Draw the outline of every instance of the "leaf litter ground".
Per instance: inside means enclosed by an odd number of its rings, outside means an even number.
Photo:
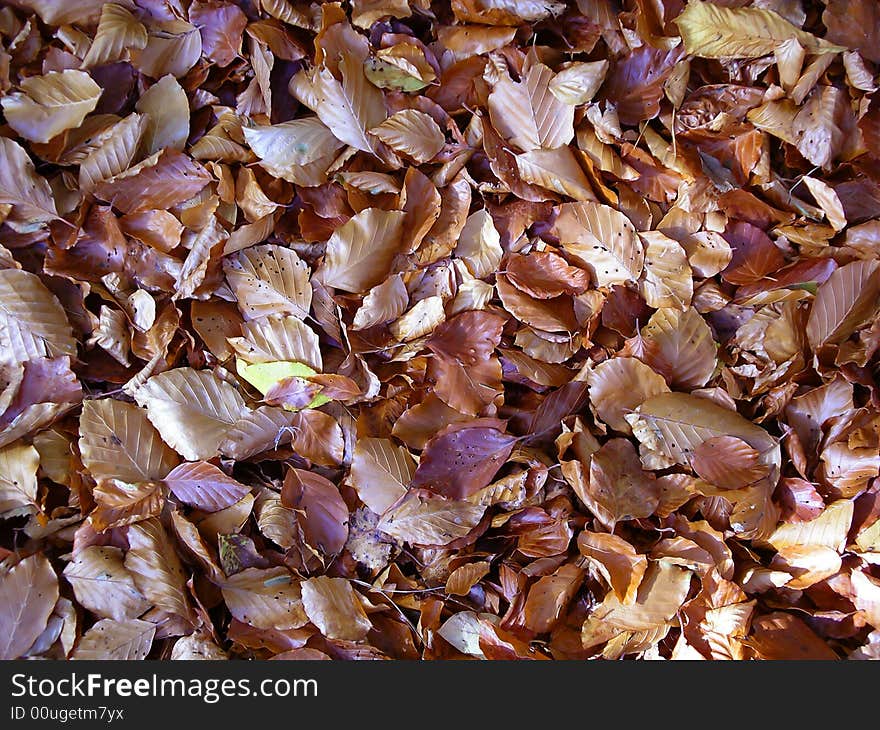
[[[0,14],[0,658],[873,659],[880,657],[880,110],[876,102],[880,12],[872,0],[637,1],[357,0],[345,4],[279,0],[11,1]]]

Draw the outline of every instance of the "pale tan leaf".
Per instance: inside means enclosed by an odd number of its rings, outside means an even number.
[[[574,137],[574,107],[562,101],[550,91],[550,84],[554,77],[553,70],[540,63],[533,63],[524,74],[521,82],[514,82],[506,74],[499,79],[488,99],[489,114],[493,126],[502,137],[515,145],[524,152],[542,149],[549,150],[567,145]],[[534,165],[539,161],[528,158]],[[556,188],[538,182],[544,187]],[[524,176],[530,182],[537,182]]]
[[[187,636],[183,636],[176,640],[172,649],[170,659],[173,661],[177,660],[188,661],[198,660],[213,661],[228,660],[229,656],[206,634],[198,633]]]
[[[58,218],[56,207],[51,188],[45,179],[36,173],[33,163],[22,147],[12,140],[5,137],[0,137],[0,204],[14,206],[19,215],[35,222],[48,221]]]
[[[657,231],[649,231],[639,234],[645,245],[645,277],[640,283],[640,290],[645,301],[649,306],[654,308],[669,307],[685,311],[690,305],[693,294],[693,286],[692,273],[684,250],[678,242]]]
[[[59,597],[58,581],[54,570],[46,557],[41,554],[35,554],[25,558],[0,575],[0,660],[9,660],[18,658],[26,652],[43,631]]]
[[[639,173],[632,167],[624,163],[614,146],[600,140],[595,131],[590,124],[582,124],[577,131],[577,138],[578,146],[600,170],[607,172],[621,180],[633,180],[639,178]]]
[[[639,631],[654,628],[672,621],[686,598],[690,585],[691,572],[663,560],[651,562],[639,586],[635,600],[632,604],[622,604],[612,592],[594,612],[590,619],[601,621],[618,629]]]
[[[775,58],[781,86],[788,92],[791,92],[800,77],[806,55],[806,51],[796,38],[792,37],[777,45],[773,52]]]
[[[146,118],[139,114],[132,114],[98,135],[94,141],[95,148],[81,163],[79,178],[80,187],[87,192],[91,192],[98,183],[111,178],[129,168],[136,155],[143,135],[148,123]]]
[[[637,553],[632,545],[622,538],[612,534],[583,531],[578,537],[577,543],[581,554],[588,558],[611,587],[619,601],[624,604],[633,604],[639,586],[648,566],[647,556]]]
[[[158,520],[154,518],[128,526],[127,537],[130,548],[125,556],[125,567],[133,577],[135,585],[142,594],[157,607],[164,611],[174,614],[188,621],[192,620],[192,610],[190,606],[186,584],[188,578],[171,539]]]
[[[41,76],[29,76],[21,81],[22,92],[9,93],[0,100],[7,123],[21,136],[31,141],[46,143],[62,132],[79,126],[87,115],[94,110],[102,93],[101,87],[84,71],[69,70],[51,71]]]
[[[847,221],[843,206],[836,192],[827,183],[807,175],[802,177],[802,181],[825,214],[828,222],[835,231],[841,231],[846,227]]]
[[[549,83],[549,89],[554,96],[565,104],[575,106],[587,103],[593,98],[604,81],[609,66],[609,62],[606,58],[598,61],[588,62],[573,62],[555,75]]]
[[[844,499],[833,502],[826,507],[819,516],[812,520],[804,522],[789,522],[781,524],[768,538],[768,542],[779,551],[792,547],[808,545],[826,547],[839,553],[843,551],[852,521],[854,508],[852,501]]]
[[[346,291],[357,293],[365,291],[383,281],[400,246],[405,214],[399,211],[387,211],[376,208],[366,208],[334,231],[327,243],[324,262],[319,270],[324,284]]]
[[[700,231],[684,236],[679,242],[686,253],[688,263],[696,276],[704,278],[712,277],[724,270],[732,258],[732,250],[729,244],[719,233],[712,231]]]
[[[795,590],[804,590],[839,573],[842,566],[842,559],[840,554],[833,549],[820,545],[806,544],[804,545],[793,545],[781,548],[769,563],[772,568],[788,573],[792,577],[784,584],[787,588]]]
[[[678,26],[687,54],[708,58],[751,58],[772,54],[782,42],[794,38],[806,49],[813,53],[832,53],[845,50],[798,28],[773,11],[758,7],[740,8],[729,8],[700,0],[691,0],[674,22]]]
[[[644,266],[644,248],[632,224],[623,214],[611,207],[596,203],[576,203],[559,206],[557,218],[552,228],[562,244],[563,249],[577,261],[590,270],[598,286],[609,286],[639,279]]]
[[[304,581],[301,586],[303,607],[310,620],[327,638],[351,641],[359,641],[364,639],[372,626],[356,593],[346,578],[333,578],[325,576],[319,576]]]
[[[260,127],[243,127],[243,134],[248,144],[260,160],[261,166],[272,175],[293,182],[298,182],[293,170],[299,167],[310,164],[335,153],[343,145],[318,117],[308,117],[270,126]]]
[[[300,585],[286,568],[277,567],[266,569],[248,568],[228,578],[221,588],[227,606],[234,617],[240,621],[262,629],[275,629],[281,631],[300,627],[306,624],[309,619],[304,610]]]
[[[468,22],[484,23],[490,25],[506,25],[517,26],[525,22],[532,23],[547,19],[551,16],[557,16],[565,12],[565,4],[548,0],[480,0],[476,2],[453,2],[453,11],[459,21]]]
[[[162,440],[159,434],[150,423],[144,410],[133,404],[108,398],[85,400],[80,420],[80,433],[79,448],[83,463],[95,479],[114,478],[129,482],[151,481],[161,479],[179,463],[179,458]]]
[[[455,251],[455,256],[463,260],[474,277],[480,279],[488,276],[497,269],[503,254],[503,250],[500,243],[500,235],[495,227],[492,217],[486,209],[481,209],[468,217],[459,236]]]
[[[9,365],[36,358],[66,356],[76,359],[77,345],[63,307],[53,294],[45,287],[38,276],[23,270],[15,269],[1,269],[0,274],[0,364]]]
[[[482,634],[482,626],[486,624],[491,626],[499,620],[496,615],[488,613],[476,613],[472,611],[459,611],[448,618],[437,630],[437,634],[455,649],[463,654],[474,656],[483,659],[487,659],[480,645],[480,638]]]
[[[312,290],[309,281],[309,267],[293,250],[276,245],[266,244],[246,249],[224,259],[223,268],[230,287],[236,296],[239,308],[246,319],[251,320],[273,314],[277,315],[290,314],[303,319],[308,316],[312,295]]]
[[[627,415],[626,419],[631,425],[636,438],[649,450],[660,454],[674,463],[687,466],[690,462],[690,454],[703,442],[718,436],[737,436],[761,454],[761,462],[772,467],[771,478],[774,484],[779,475],[781,453],[778,440],[765,431],[742,416],[707,399],[683,393],[665,393],[649,399],[636,409],[636,413]]]
[[[798,111],[797,106],[788,98],[777,101],[771,101],[749,110],[747,118],[754,126],[792,145],[797,145],[799,141],[794,131],[794,121]]]
[[[167,74],[151,86],[140,96],[135,105],[136,110],[147,117],[147,125],[144,136],[144,154],[151,155],[166,148],[182,151],[186,144],[190,129],[190,113],[189,102],[185,92],[173,75]]]
[[[445,320],[445,314],[442,297],[438,296],[431,296],[417,302],[413,307],[397,320],[389,325],[389,331],[399,342],[407,342],[415,340],[430,334],[433,330]]]
[[[880,304],[880,263],[875,260],[857,260],[838,268],[818,288],[806,326],[807,337],[812,347],[816,349],[826,344],[836,344],[844,341],[860,326],[871,319]]]
[[[692,389],[704,386],[713,375],[716,367],[716,345],[710,327],[693,307],[683,310],[665,307],[657,310],[641,330],[641,336],[645,342],[643,359],[657,372],[661,373],[671,386],[686,389]]]
[[[322,371],[322,361],[317,334],[297,317],[288,315],[283,317],[272,316],[246,322],[242,326],[243,337],[229,338],[229,342],[243,360],[249,363],[293,362],[304,363],[317,372]]]
[[[183,77],[199,60],[202,54],[202,40],[198,28],[186,21],[175,19],[161,21],[150,27],[146,46],[131,53],[133,66],[146,75],[158,79],[169,73],[177,78]]]
[[[81,68],[85,69],[124,60],[129,49],[141,50],[147,45],[148,37],[146,28],[126,7],[113,3],[108,3],[103,6],[96,34],[91,46],[82,63]]]
[[[282,548],[288,550],[302,540],[295,510],[284,506],[278,493],[268,489],[262,489],[254,504],[254,510],[257,520],[258,529],[264,536],[274,542]]]
[[[0,449],[0,517],[7,518],[41,511],[37,499],[37,469],[40,465],[40,453],[32,446],[19,443]]]
[[[631,429],[624,416],[653,396],[669,391],[669,387],[663,378],[638,359],[626,357],[615,357],[598,364],[588,376],[590,400],[599,417],[613,429],[629,434]]]
[[[364,298],[354,317],[352,329],[357,330],[364,329],[396,319],[405,312],[409,299],[409,294],[400,274],[395,274],[371,289]]]
[[[877,628],[880,623],[880,581],[861,570],[851,573],[851,582],[854,594],[854,603],[856,607],[865,617],[869,624]]]
[[[110,618],[119,621],[138,617],[152,606],[137,589],[132,576],[124,566],[122,550],[114,547],[90,546],[78,552],[64,570],[64,576],[73,588],[77,601],[90,611],[102,618]]]
[[[374,438],[359,438],[353,451],[350,478],[350,482],[363,502],[374,512],[381,515],[406,493],[416,469],[416,465],[412,457],[404,447],[394,444],[390,439]]]
[[[579,201],[595,201],[596,197],[587,178],[570,148],[566,146],[553,149],[535,149],[515,156],[518,173],[523,180]]]
[[[846,135],[840,126],[843,117],[848,111],[848,102],[844,92],[832,86],[821,85],[815,88],[796,115],[792,123],[792,131],[798,151],[808,160],[816,166],[825,167],[835,158],[844,146]]]
[[[365,29],[369,29],[377,21],[385,17],[404,18],[412,15],[408,0],[352,0],[352,22],[355,26]]]
[[[188,460],[193,461],[212,458],[229,430],[248,410],[242,397],[233,386],[221,380],[209,370],[195,370],[191,368],[178,368],[152,377],[135,392],[135,400],[147,410],[147,415],[166,443]]]
[[[394,151],[409,157],[416,163],[420,164],[430,161],[444,148],[446,140],[443,132],[434,120],[428,114],[412,109],[406,109],[389,116],[385,121],[369,130],[369,133],[388,145]]]
[[[130,366],[129,358],[130,344],[129,322],[125,312],[102,305],[99,314],[98,323],[85,344],[100,347],[124,367]]]
[[[435,498],[427,498],[417,493],[409,493],[401,503],[385,513],[379,524],[379,529],[401,541],[419,545],[445,545],[468,534],[479,522],[487,506]]]
[[[207,224],[202,227],[191,242],[189,251],[176,277],[174,299],[189,298],[207,298],[199,291],[208,273],[208,267],[214,262],[218,261],[220,255],[228,238],[228,233],[220,224],[216,216],[211,216]]]
[[[156,632],[156,626],[152,623],[136,619],[121,621],[110,619],[102,619],[89,629],[82,637],[71,657],[75,660],[143,660],[149,652]]]
[[[290,0],[260,0],[260,6],[270,16],[290,25],[313,31],[317,31],[320,27],[320,14],[314,4],[305,10]]]
[[[315,110],[319,118],[341,142],[368,153],[374,153],[375,144],[366,133],[384,121],[386,114],[382,92],[367,80],[361,63],[354,54],[344,54],[339,60],[339,68],[343,82],[338,81],[326,67],[321,67],[316,70],[313,77],[318,99]]]
[[[237,460],[243,460],[263,451],[274,449],[289,442],[293,433],[292,424],[294,419],[298,414],[279,408],[263,406],[246,413],[229,428],[219,447],[220,452]]]

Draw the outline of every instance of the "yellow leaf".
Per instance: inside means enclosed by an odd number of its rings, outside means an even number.
[[[251,384],[264,395],[275,385],[289,377],[304,377],[316,374],[316,371],[307,365],[299,362],[279,361],[249,364],[240,358],[236,358],[236,368],[239,376]],[[327,403],[331,400],[318,393],[306,408],[316,408]]]

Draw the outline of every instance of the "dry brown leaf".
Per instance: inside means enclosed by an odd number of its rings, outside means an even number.
[[[300,584],[287,569],[280,567],[266,569],[248,568],[228,578],[221,588],[226,603],[235,618],[258,628],[282,630],[297,628],[303,625],[309,620],[303,606]]]
[[[681,33],[686,51],[693,55],[711,58],[752,58],[773,53],[780,43],[793,38],[799,41],[803,47],[814,53],[832,53],[845,50],[798,28],[775,12],[760,7],[740,8],[729,8],[698,0],[691,0],[675,21]]]
[[[631,433],[631,428],[624,416],[653,396],[670,391],[663,378],[642,362],[634,358],[618,357],[599,363],[589,375],[590,400],[599,417],[612,428],[623,433]]]
[[[248,320],[270,315],[290,314],[302,319],[308,316],[313,291],[309,284],[309,271],[307,265],[290,249],[268,244],[249,248],[224,258],[223,266],[228,284],[235,294],[242,314]]]
[[[125,567],[132,576],[139,591],[154,605],[162,610],[176,615],[187,621],[191,621],[193,613],[186,588],[187,576],[172,541],[157,519],[152,519],[129,526],[126,533],[129,545],[129,549],[125,557]]]
[[[124,565],[122,551],[114,547],[90,546],[77,554],[64,570],[64,576],[71,585],[78,601],[85,607],[102,618],[120,621],[136,618],[148,610],[153,605],[137,590],[133,578]]]
[[[7,518],[41,511],[37,497],[38,484],[37,479],[37,470],[41,462],[41,455],[33,445],[15,444],[0,450],[0,516]]]
[[[135,398],[139,405],[146,408],[147,416],[168,444],[186,459],[193,461],[210,458],[216,455],[219,446],[232,426],[248,412],[242,397],[234,387],[216,377],[212,372],[195,370],[191,368],[179,368],[152,377],[136,391]]]
[[[502,76],[496,84],[488,98],[488,109],[493,126],[503,138],[525,152],[537,150],[553,150],[567,145],[574,137],[574,107],[562,101],[549,91],[554,75],[551,69],[540,63],[532,63],[519,82],[512,81],[509,76]],[[539,159],[529,157],[528,162],[533,165],[539,164]]]
[[[106,3],[101,10],[101,16],[95,37],[81,65],[82,69],[103,65],[125,59],[128,49],[139,50],[147,46],[148,36],[145,26],[125,7],[114,3]]]
[[[41,634],[45,628],[59,596],[58,580],[52,567],[46,557],[40,554],[34,554],[23,559],[0,574],[0,627],[2,634],[0,641],[0,659],[9,660],[21,657]]]
[[[0,157],[0,204],[15,206],[19,214],[34,221],[50,221],[58,217],[52,191],[45,179],[36,173],[32,162],[25,151],[11,139],[2,136],[0,143],[2,150]]]
[[[81,125],[85,117],[97,107],[102,90],[86,72],[68,69],[63,71],[51,71],[41,76],[30,76],[21,82],[22,92],[9,93],[0,100],[7,123],[21,136],[34,142],[47,143],[58,134]]]
[[[659,308],[651,317],[641,331],[641,337],[645,339],[636,349],[638,356],[659,373],[663,375],[672,386],[688,389],[704,386],[714,374],[716,366],[716,345],[710,328],[693,307],[682,310],[676,308]]]
[[[343,290],[357,293],[365,291],[382,282],[389,271],[392,260],[399,249],[403,230],[404,214],[398,211],[386,211],[375,208],[368,208],[353,217],[334,232],[327,244],[324,262],[320,270],[320,275],[324,284]]]
[[[71,658],[77,660],[143,660],[149,652],[156,632],[156,626],[151,622],[135,619],[120,621],[109,619],[102,619],[89,629],[79,642]]]
[[[358,439],[353,452],[350,480],[360,499],[374,512],[381,515],[405,495],[416,469],[416,464],[407,450],[387,439],[369,438]]]
[[[359,599],[350,582],[343,578],[335,578],[320,576],[303,581],[302,586],[302,600],[305,611],[309,618],[327,638],[351,641],[363,640],[372,627]]]
[[[149,481],[163,479],[179,462],[179,458],[162,440],[159,434],[149,421],[146,412],[133,404],[113,399],[92,400],[84,401],[80,424],[79,448],[83,463],[96,480],[115,478],[130,482]]]
[[[407,109],[396,113],[380,124],[370,129],[369,133],[388,145],[391,149],[410,158],[418,164],[430,161],[442,150],[446,142],[444,134],[437,124],[428,114],[412,109]]]
[[[639,279],[644,265],[644,249],[630,221],[620,212],[608,206],[595,203],[563,204],[554,223],[554,231],[566,252],[589,269],[598,286],[608,286]]]

